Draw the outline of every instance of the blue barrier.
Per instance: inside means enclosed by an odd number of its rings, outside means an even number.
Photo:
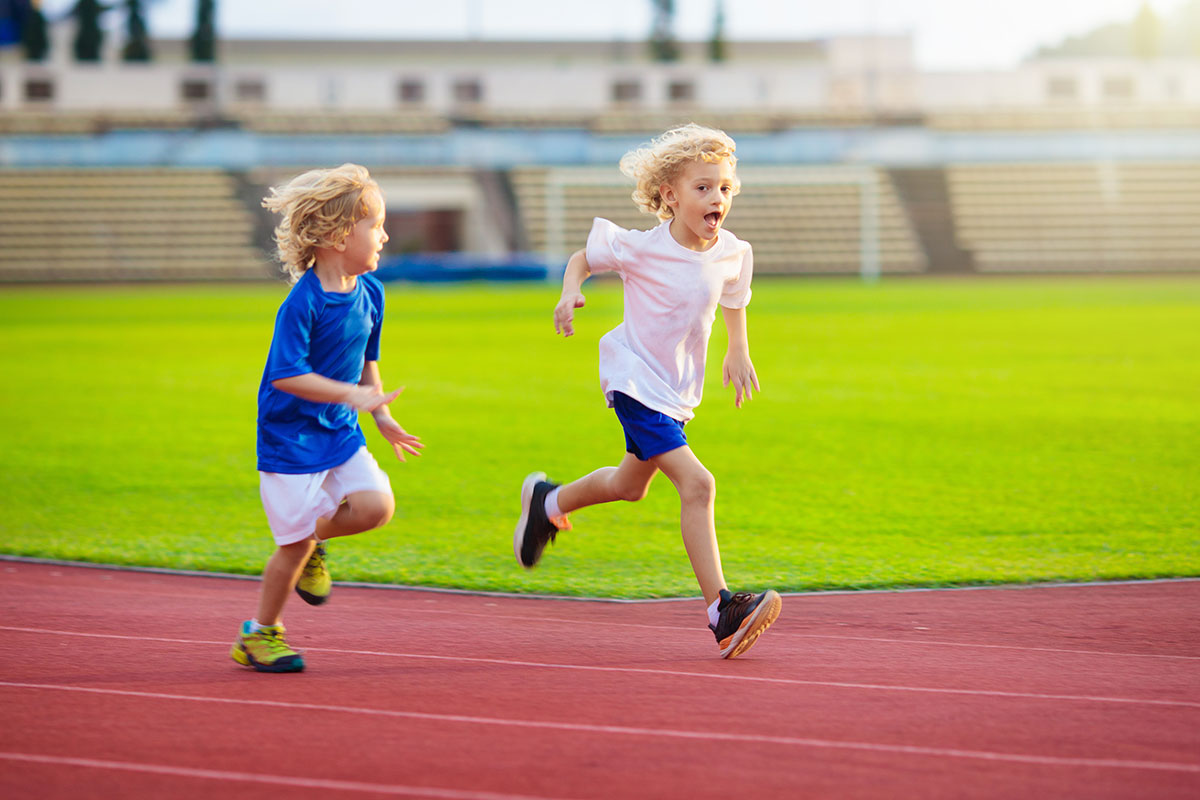
[[[273,165],[333,164],[352,161],[370,166],[459,164],[490,169],[506,169],[516,166],[598,165],[613,168],[626,151],[645,142],[646,135],[599,134],[580,130],[476,130],[459,128],[440,134],[353,135],[263,134],[243,130],[117,131],[92,135],[0,135],[0,167],[158,166],[207,167],[240,170]],[[1086,162],[1100,160],[1200,160],[1200,130],[1097,130],[998,132],[952,132],[913,127],[884,128],[825,128],[737,134],[739,162],[743,164],[874,164],[888,167],[988,162]]]
[[[468,253],[425,253],[383,257],[374,275],[383,282],[406,281],[430,283],[446,283],[472,281],[507,282],[545,281],[562,272],[562,265],[552,265],[538,255],[522,254],[491,256]]]

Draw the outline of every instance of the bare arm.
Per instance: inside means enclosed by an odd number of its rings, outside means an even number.
[[[416,435],[410,434],[392,417],[389,406],[387,402],[370,411],[382,436],[392,444],[395,454],[399,460],[405,461],[404,453],[420,456],[420,451],[424,446]],[[382,383],[377,361],[367,361],[364,366],[363,373],[359,383],[363,387],[371,387],[382,393]],[[393,394],[397,395],[403,391],[402,387]]]
[[[586,300],[580,289],[591,273],[586,257],[586,250],[580,249],[571,256],[564,272],[562,293],[554,311],[555,327],[556,333],[561,333],[565,336],[570,336],[574,333],[573,322],[574,310],[585,305]]]
[[[364,382],[368,376],[368,370],[364,368],[363,379],[357,384],[334,380],[315,373],[311,373],[278,379],[272,382],[272,387],[313,402],[324,403],[340,403],[362,411],[372,412],[381,406],[385,407],[403,390],[398,390],[385,395],[378,383],[378,372],[376,367],[372,382]]]
[[[722,306],[722,312],[728,335],[728,347],[722,369],[723,385],[728,386],[732,382],[735,389],[735,406],[740,408],[744,399],[751,399],[751,390],[760,391],[759,383],[749,353],[745,308],[730,308]]]
[[[391,416],[389,405],[402,392],[403,388],[384,394],[377,361],[366,361],[360,380],[357,384],[338,381],[313,373],[273,381],[272,385],[276,388],[313,402],[336,403],[347,405],[357,410],[370,412],[384,438],[390,442],[398,458],[404,462],[404,451],[419,456],[419,449],[424,447],[417,436],[407,433]]]

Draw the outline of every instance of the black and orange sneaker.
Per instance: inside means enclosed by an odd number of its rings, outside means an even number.
[[[570,530],[571,526],[565,514],[551,519],[545,514],[545,499],[547,494],[559,485],[546,480],[546,474],[542,472],[534,472],[527,476],[523,482],[521,494],[521,514],[514,533],[514,551],[518,561],[524,568],[529,569],[536,565],[548,543],[554,541],[559,530]]]
[[[732,594],[726,589],[721,589],[718,607],[719,618],[716,626],[709,625],[715,636],[723,658],[735,658],[750,649],[759,637],[779,616],[782,605],[781,597],[772,589],[756,595],[746,592]]]

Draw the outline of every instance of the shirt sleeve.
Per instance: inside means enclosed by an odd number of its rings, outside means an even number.
[[[623,272],[624,245],[621,236],[627,231],[607,219],[595,217],[588,237],[586,247],[586,256],[590,272],[594,274],[613,271],[619,274]]]
[[[381,284],[373,282],[371,285],[374,310],[374,320],[365,350],[365,361],[378,361],[380,356],[380,348],[381,332],[384,314],[385,296]]]
[[[753,269],[753,263],[752,248],[747,244],[742,257],[740,273],[733,279],[726,283],[720,300],[721,306],[735,309],[746,307],[749,303],[752,295],[751,284]]]
[[[313,372],[310,359],[311,336],[315,315],[309,305],[305,303],[284,302],[277,315],[274,334],[268,356],[266,368],[266,380],[272,381]]]

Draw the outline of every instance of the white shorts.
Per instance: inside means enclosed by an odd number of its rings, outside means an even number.
[[[325,471],[309,474],[289,474],[260,472],[260,490],[264,507],[275,542],[281,546],[304,540],[313,534],[318,519],[331,517],[349,494],[364,491],[374,491],[392,495],[390,480],[364,445],[343,464]]]

